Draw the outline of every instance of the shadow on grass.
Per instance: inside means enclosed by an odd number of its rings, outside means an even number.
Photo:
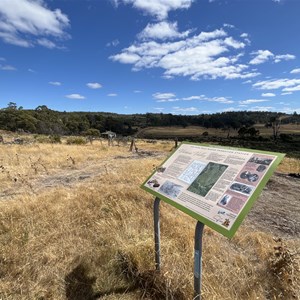
[[[66,294],[66,298],[69,300],[91,300],[96,299],[94,292],[92,287],[96,280],[96,278],[94,277],[90,277],[87,275],[87,271],[83,264],[79,264],[76,268],[71,271],[65,278]]]
[[[125,294],[137,290],[137,286],[123,287],[111,289],[105,291],[101,291],[94,292],[93,285],[96,281],[96,277],[88,277],[87,270],[85,266],[80,263],[76,268],[71,271],[65,278],[66,294],[66,298],[69,300],[94,300],[106,296],[113,294]]]

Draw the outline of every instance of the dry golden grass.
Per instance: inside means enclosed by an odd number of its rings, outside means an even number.
[[[277,170],[278,172],[287,173],[299,173],[300,175],[300,160],[298,159],[293,158],[285,157],[279,166],[278,166]]]
[[[289,134],[299,134],[300,132],[300,124],[282,124],[280,127],[280,133]],[[266,124],[256,124],[254,127],[259,130],[261,135],[272,135],[272,128],[269,127],[268,129],[265,125]]]
[[[46,145],[0,146],[2,155],[0,165],[5,167],[0,179],[0,193],[6,190],[17,189],[18,193],[0,202],[0,299],[10,300],[27,299],[66,299],[70,300],[89,299],[169,299],[184,300],[193,298],[193,245],[195,221],[167,204],[161,202],[161,236],[162,270],[160,274],[154,271],[153,219],[153,197],[139,188],[141,184],[156,166],[160,164],[172,148],[173,143],[161,142],[155,144],[139,141],[137,145],[141,154],[129,153],[127,147],[108,147],[99,143],[82,146],[58,145]],[[293,252],[300,244],[299,240],[275,241],[271,235],[242,226],[231,241],[206,227],[204,235],[203,262],[203,299],[300,299],[298,276],[300,270]],[[76,171],[91,175],[83,180],[45,185],[50,179],[63,174],[69,178],[75,178]],[[32,166],[32,162],[36,162],[36,167]]]
[[[165,126],[163,127],[148,127],[142,130],[141,133],[151,136],[155,136],[176,137],[180,136],[181,137],[189,137],[193,136],[197,137],[201,136],[204,132],[208,132],[208,134],[212,136],[223,137],[227,137],[230,132],[230,137],[231,136],[238,136],[238,130],[231,129],[228,133],[228,130],[200,127],[202,126],[189,126],[185,127],[177,126]],[[289,134],[300,134],[300,124],[282,124],[280,128],[280,133]],[[259,130],[260,134],[263,136],[272,136],[272,128],[265,127],[265,124],[256,124],[254,127]]]

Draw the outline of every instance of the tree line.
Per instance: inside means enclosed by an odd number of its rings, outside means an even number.
[[[207,128],[231,129],[236,130],[243,128],[241,133],[253,133],[248,129],[255,124],[259,123],[268,126],[274,126],[274,122],[280,120],[280,124],[289,123],[300,123],[300,116],[296,112],[291,115],[273,112],[254,112],[246,111],[217,113],[213,114],[185,115],[178,115],[158,113],[134,114],[121,114],[102,112],[62,112],[53,110],[44,105],[39,106],[34,109],[23,109],[23,107],[18,107],[16,103],[11,102],[4,108],[0,109],[0,129],[12,131],[22,131],[32,133],[52,135],[82,135],[89,132],[94,134],[98,132],[111,131],[115,132],[120,135],[134,135],[139,129],[151,126],[181,126],[185,127],[190,125],[201,126]]]

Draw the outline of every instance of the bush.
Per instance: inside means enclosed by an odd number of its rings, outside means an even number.
[[[293,137],[291,135],[282,133],[280,135],[280,139],[284,142],[292,141],[293,139]]]
[[[60,145],[61,141],[61,137],[58,135],[53,135],[49,136],[43,135],[35,135],[34,138],[36,142],[41,143],[59,143]]]
[[[66,142],[69,145],[73,144],[78,145],[83,145],[87,143],[86,139],[82,137],[69,137]]]
[[[61,141],[61,137],[58,135],[53,135],[49,137],[49,141],[52,143],[59,143],[60,145]]]

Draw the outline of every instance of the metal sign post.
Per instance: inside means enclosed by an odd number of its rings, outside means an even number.
[[[195,231],[194,256],[194,300],[201,300],[201,295],[202,273],[202,238],[203,234],[204,224],[198,221],[196,227]],[[154,226],[155,248],[155,266],[157,271],[160,271],[161,267],[160,250],[160,219],[159,210],[160,198],[156,197],[154,203]]]
[[[204,224],[198,221],[196,227],[195,231],[194,258],[194,300],[201,300],[201,294],[202,274],[202,238],[203,234]]]
[[[155,266],[157,271],[160,271],[161,260],[160,259],[160,228],[159,209],[160,200],[157,196],[155,199],[154,206],[154,223],[155,241]]]

